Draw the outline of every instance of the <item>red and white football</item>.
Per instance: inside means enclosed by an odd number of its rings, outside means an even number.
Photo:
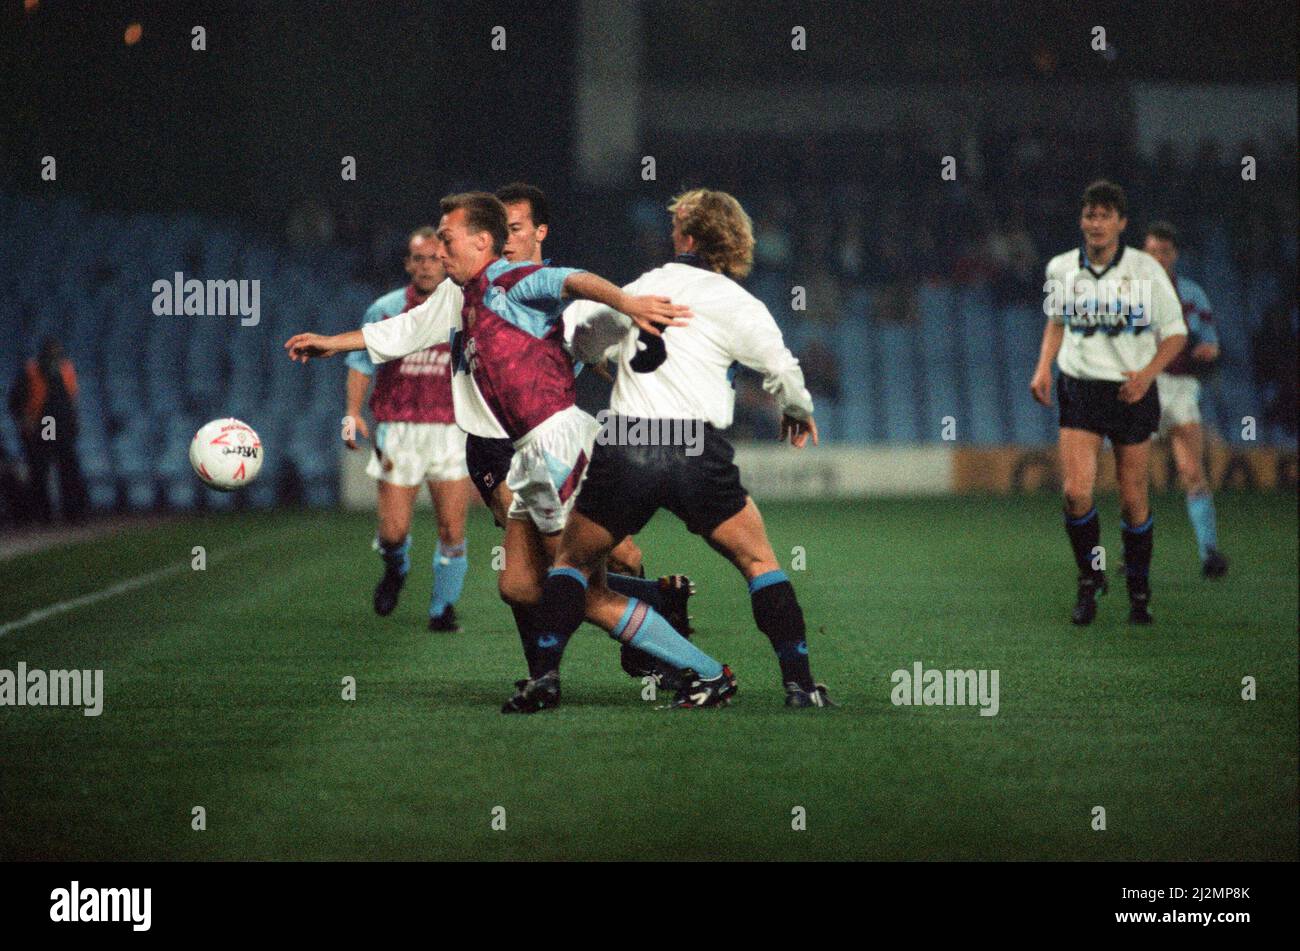
[[[262,444],[256,432],[242,421],[232,418],[212,420],[197,431],[190,445],[189,456],[192,467],[201,480],[210,487],[222,491],[232,491],[250,483],[257,477],[263,462]]]

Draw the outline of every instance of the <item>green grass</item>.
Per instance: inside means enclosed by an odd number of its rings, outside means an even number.
[[[517,639],[487,563],[498,534],[480,509],[470,523],[472,568],[460,609],[467,634],[432,636],[422,629],[432,531],[427,512],[417,532],[412,580],[394,617],[376,619],[368,604],[379,561],[369,549],[371,516],[287,513],[192,519],[0,564],[0,622],[171,563],[189,564],[192,545],[207,546],[208,571],[184,570],[135,591],[0,636],[0,668],[104,668],[106,707],[98,719],[67,708],[0,707],[0,858],[89,859],[708,859],[1297,859],[1297,563],[1295,498],[1220,494],[1220,528],[1234,568],[1222,584],[1202,582],[1180,498],[1158,498],[1153,630],[1128,629],[1120,583],[1086,632],[1067,624],[1073,577],[1056,502],[1048,497],[765,505],[770,535],[784,563],[795,545],[806,548],[807,570],[792,573],[807,618],[814,670],[843,706],[832,711],[785,711],[771,648],[753,626],[744,585],[721,560],[665,513],[639,539],[653,571],[686,571],[698,580],[697,642],[738,671],[742,691],[724,711],[656,712],[618,667],[615,645],[591,627],[578,633],[565,660],[564,707],[537,717],[504,718],[496,712],[522,668]],[[928,668],[998,668],[1001,712],[981,718],[974,707],[894,707],[889,674],[918,660]],[[1103,502],[1103,541],[1118,572],[1118,514],[1113,498]],[[192,806],[206,807],[207,831],[190,830]],[[807,832],[791,831],[792,807],[807,809]],[[1245,675],[1258,679],[1258,700],[1239,698]],[[342,677],[357,678],[357,700],[340,699]],[[1091,830],[1091,809],[1106,807],[1107,831]],[[492,807],[505,807],[507,830],[490,829]]]

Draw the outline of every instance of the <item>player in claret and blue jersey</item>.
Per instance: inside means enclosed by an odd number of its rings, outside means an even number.
[[[1219,354],[1218,338],[1208,297],[1200,285],[1175,271],[1179,251],[1177,230],[1168,222],[1154,222],[1148,226],[1144,249],[1165,268],[1179,297],[1188,329],[1188,344],[1156,379],[1161,407],[1160,434],[1168,436],[1178,472],[1186,492],[1187,512],[1195,533],[1203,575],[1208,578],[1219,578],[1227,574],[1228,560],[1218,549],[1215,506],[1203,466],[1204,441],[1200,410],[1200,374],[1206,373]]]
[[[372,598],[375,612],[383,616],[393,613],[409,570],[410,524],[421,483],[427,483],[434,506],[438,529],[437,549],[433,558],[433,589],[429,609],[429,630],[459,631],[454,608],[460,595],[467,570],[465,528],[469,491],[464,432],[456,426],[450,383],[450,349],[444,342],[376,367],[363,350],[348,354],[347,409],[356,434],[370,435],[361,407],[373,377],[374,387],[369,402],[376,424],[367,472],[378,484],[378,529],[376,545],[386,568]],[[404,264],[412,282],[376,300],[363,317],[367,325],[419,307],[446,277],[438,256],[435,229],[425,226],[410,234]],[[349,449],[356,449],[355,437],[346,438]]]
[[[643,554],[630,536],[618,543],[609,556],[607,579],[611,588],[627,596],[645,600],[685,636],[692,632],[687,605],[695,586],[685,574],[670,574],[646,581]],[[550,264],[543,257],[542,245],[549,233],[549,208],[545,192],[533,185],[515,181],[497,190],[496,195],[507,211],[508,236],[502,254],[511,263]],[[500,527],[505,528],[513,495],[506,482],[515,451],[514,442],[509,437],[491,438],[471,432],[466,439],[466,460],[472,481]],[[657,663],[654,658],[626,645],[620,650],[623,669],[634,678],[655,677],[663,687],[674,687],[672,671]],[[531,608],[511,604],[531,675],[535,670],[536,641],[542,636]],[[572,321],[566,321],[564,332],[567,341],[581,332]],[[577,363],[574,371],[579,373],[583,364]]]

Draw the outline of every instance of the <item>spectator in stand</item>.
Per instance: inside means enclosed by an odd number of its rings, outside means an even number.
[[[36,359],[28,360],[10,391],[9,408],[19,428],[28,465],[30,488],[36,517],[45,523],[53,520],[53,507],[49,492],[49,474],[53,467],[58,473],[60,502],[64,519],[76,523],[84,517],[86,492],[76,452],[78,428],[76,373],[71,360],[65,357],[61,344],[55,338],[45,338]]]
[[[1035,271],[1038,264],[1038,254],[1032,239],[1024,225],[1023,217],[1018,208],[994,225],[986,238],[985,251],[991,272],[991,285],[995,302],[1000,306],[1033,300],[1039,288],[1035,286]]]
[[[787,272],[791,265],[792,251],[789,223],[790,213],[789,203],[782,198],[772,200],[756,222],[755,231],[755,264],[757,268],[778,272]]]

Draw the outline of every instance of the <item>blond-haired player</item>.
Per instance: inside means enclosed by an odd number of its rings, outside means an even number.
[[[595,445],[585,484],[565,528],[538,612],[550,633],[564,641],[583,620],[586,600],[622,606],[619,623],[611,633],[625,640],[654,619],[637,602],[619,598],[602,581],[602,567],[617,540],[639,531],[661,507],[668,510],[733,564],[748,583],[754,619],[775,650],[788,707],[823,707],[831,704],[825,686],[815,683],[810,670],[804,618],[791,584],[778,563],[757,507],[741,483],[732,447],[721,434],[732,422],[734,408],[733,365],[740,363],[764,374],[764,388],[776,398],[781,412],[780,435],[798,449],[818,440],[812,403],[799,366],[767,308],[736,282],[750,271],[754,244],[751,221],[736,198],[724,192],[698,188],[677,196],[669,205],[675,260],[640,277],[624,288],[628,294],[663,295],[695,314],[687,326],[667,327],[658,337],[630,327],[604,354],[574,353],[583,360],[611,358],[618,370],[603,438]],[[679,691],[675,706],[706,706],[725,702],[736,687],[729,677],[688,680]],[[619,316],[597,304],[571,304],[583,324]]]

